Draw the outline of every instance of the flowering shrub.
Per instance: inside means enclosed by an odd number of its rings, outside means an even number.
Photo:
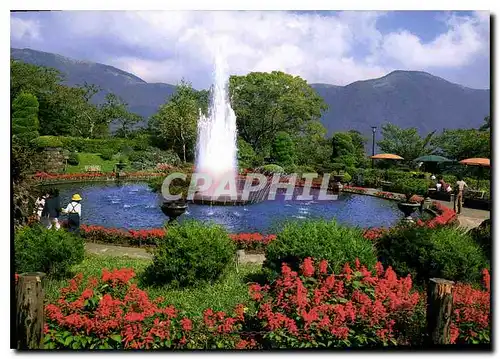
[[[229,234],[229,236],[235,243],[238,249],[252,250],[263,249],[268,244],[272,241],[276,239],[276,235],[265,235],[258,233],[239,233],[237,234]]]
[[[103,270],[101,278],[89,278],[84,286],[82,273],[72,279],[67,287],[61,290],[61,296],[56,304],[49,304],[45,307],[46,319],[44,344],[46,349],[170,349],[244,348],[253,345],[250,341],[245,341],[237,334],[243,320],[244,309],[242,305],[237,306],[232,316],[222,312],[215,313],[209,309],[205,312],[204,320],[193,320],[181,314],[174,306],[162,306],[163,298],[151,300],[146,292],[140,289],[131,280],[136,276],[132,269],[123,268],[118,270]]]
[[[436,201],[434,201],[432,205],[434,210],[438,212],[438,216],[437,216],[430,220],[425,223],[419,222],[418,225],[425,225],[431,228],[435,228],[435,227],[444,225],[453,224],[457,219],[455,211]]]
[[[360,187],[347,186],[343,186],[343,191],[348,192],[362,194],[366,194],[368,189]]]
[[[390,267],[385,270],[378,262],[374,275],[356,260],[354,269],[347,262],[341,275],[328,274],[328,262],[324,260],[315,264],[311,258],[306,258],[303,262],[299,273],[291,270],[289,266],[283,264],[280,277],[270,286],[251,285],[250,290],[252,297],[257,303],[257,317],[266,333],[263,335],[264,345],[270,348],[295,348],[362,347],[406,344],[409,340],[401,329],[413,314],[419,300],[419,293],[412,291],[412,282],[410,276],[398,279],[395,273]]]
[[[454,299],[452,323],[450,328],[452,344],[469,344],[490,343],[491,320],[490,311],[490,300],[491,296],[490,289],[490,275],[487,269],[483,269],[483,285],[485,290],[479,290],[474,288],[470,285],[460,283],[455,286],[453,295]]]

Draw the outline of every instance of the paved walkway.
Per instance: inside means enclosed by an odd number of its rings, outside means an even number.
[[[117,246],[109,244],[102,244],[85,242],[85,249],[90,253],[98,255],[114,256],[121,257],[139,259],[150,260],[154,257],[146,249],[142,248]],[[253,263],[262,264],[265,258],[264,254],[245,254],[238,257],[239,263],[242,264]]]

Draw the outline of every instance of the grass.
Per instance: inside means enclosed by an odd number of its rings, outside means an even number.
[[[163,297],[165,303],[171,304],[190,315],[199,316],[207,308],[224,311],[231,311],[237,303],[248,303],[250,299],[248,292],[248,278],[261,272],[261,265],[239,265],[239,274],[233,269],[215,284],[183,289],[171,289],[167,287],[149,287],[140,285],[141,289],[146,290],[151,298]],[[92,276],[100,276],[103,268],[111,269],[127,267],[134,269],[138,278],[150,263],[148,259],[136,259],[87,254],[83,262],[73,267],[74,273],[82,272],[85,278]],[[60,289],[67,285],[68,280],[56,280],[48,279],[45,283],[46,300],[53,303],[58,299]]]
[[[118,160],[115,159],[107,160],[102,159],[99,154],[93,153],[85,153],[83,152],[78,154],[79,158],[79,164],[75,166],[68,164],[66,172],[69,173],[81,173],[85,172],[85,166],[98,165],[101,167],[101,172],[112,172],[113,169]]]

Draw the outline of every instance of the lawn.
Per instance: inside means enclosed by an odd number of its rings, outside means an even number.
[[[96,165],[100,166],[102,172],[112,172],[115,165],[118,161],[114,159],[109,160],[105,160],[101,158],[99,154],[93,153],[85,153],[83,152],[78,154],[79,158],[79,164],[75,166],[68,164],[66,172],[69,173],[81,173],[85,172],[85,166]]]
[[[151,299],[161,296],[165,299],[165,303],[171,304],[191,315],[201,315],[204,309],[210,307],[215,310],[230,311],[237,303],[249,303],[248,284],[251,280],[249,278],[260,273],[261,265],[239,265],[239,273],[234,269],[213,285],[205,285],[197,288],[181,289],[172,289],[165,287],[154,288],[140,285],[140,287],[148,292]],[[83,262],[73,267],[75,273],[83,272],[85,278],[92,276],[100,276],[103,268],[111,269],[128,267],[133,268],[139,277],[149,264],[151,260],[103,256],[87,254]],[[59,290],[67,284],[68,280],[56,280],[48,279],[45,283],[46,301],[55,302],[59,296]]]

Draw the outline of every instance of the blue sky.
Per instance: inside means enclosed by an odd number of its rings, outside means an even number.
[[[301,76],[311,83],[327,83],[339,85],[382,76],[394,70],[412,70],[425,71],[462,85],[474,88],[490,88],[490,33],[488,12],[394,11],[385,12],[339,11],[175,11],[152,12],[111,11],[67,11],[63,12],[11,13],[11,46],[52,52],[77,59],[104,63],[132,73],[149,82],[178,83],[183,77],[199,89],[209,87],[212,75],[212,51],[216,44],[223,42],[231,74],[243,74],[253,71],[266,71],[279,70]]]

